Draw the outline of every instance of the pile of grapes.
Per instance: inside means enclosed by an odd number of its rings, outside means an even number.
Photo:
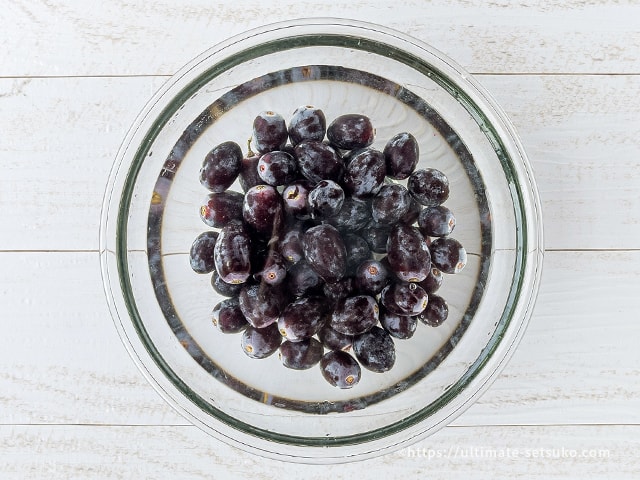
[[[240,145],[230,141],[219,144],[207,154],[200,171],[200,183],[210,191],[200,210],[201,221],[213,228],[199,235],[191,245],[190,262],[194,272],[211,275],[212,288],[226,298],[213,308],[212,321],[222,333],[241,333],[241,348],[251,358],[264,358],[278,351],[283,366],[294,369],[308,369],[319,363],[323,377],[333,386],[350,389],[360,381],[362,366],[376,373],[391,370],[396,358],[394,339],[410,339],[420,322],[436,328],[449,316],[447,302],[436,294],[444,275],[459,272],[467,262],[464,247],[449,235],[455,227],[454,214],[443,204],[449,195],[449,182],[442,172],[434,168],[416,169],[420,149],[414,136],[405,132],[393,136],[381,152],[371,147],[376,133],[368,116],[357,114],[339,115],[328,126],[322,110],[310,105],[296,109],[287,125],[282,115],[267,110],[255,117],[248,153],[244,157]],[[228,190],[237,178],[244,193]]]

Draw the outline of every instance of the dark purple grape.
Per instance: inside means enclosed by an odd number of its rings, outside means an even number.
[[[220,193],[210,193],[207,197],[205,202],[200,209],[200,216],[203,222],[210,227],[221,228],[233,220],[242,220],[242,208],[244,195],[238,192],[228,190]]]
[[[246,285],[242,288],[239,297],[239,302],[242,312],[250,324],[256,328],[263,328],[271,324],[276,323],[287,301],[287,297],[279,286],[271,286],[265,283]]]
[[[383,254],[387,252],[387,244],[389,235],[391,231],[391,226],[378,224],[372,220],[358,233],[365,239],[370,249],[376,253]]]
[[[243,283],[235,284],[230,284],[223,281],[215,268],[212,272],[211,284],[215,292],[223,296],[228,297],[234,297],[238,296],[243,286]]]
[[[336,150],[331,146],[319,141],[304,141],[295,146],[295,154],[298,160],[299,169],[301,174],[314,185],[323,180],[332,180],[338,182],[342,179],[344,168],[343,162]]]
[[[255,147],[260,153],[264,153],[276,150],[280,150],[285,146],[288,136],[287,128],[284,118],[278,113],[271,111],[263,111],[254,119],[253,126],[253,136]]]
[[[346,249],[339,232],[332,226],[328,224],[322,224],[309,229],[304,233],[303,240],[303,247],[305,258],[308,263],[324,281],[330,283],[335,282],[342,278],[346,272]]]
[[[310,217],[309,211],[308,198],[309,191],[303,183],[298,182],[285,187],[282,193],[283,203],[286,214],[287,213],[298,219],[305,219]]]
[[[290,119],[288,131],[291,142],[295,145],[304,141],[323,141],[326,131],[326,119],[322,110],[311,105],[306,105],[297,108]]]
[[[398,278],[406,282],[420,282],[428,275],[431,265],[430,253],[429,248],[423,235],[417,228],[401,224],[396,224],[390,231],[387,244],[387,257],[392,270]]]
[[[437,205],[437,206],[425,207],[421,212],[418,219],[418,227],[425,236],[436,237],[442,237],[451,234],[455,226],[456,222],[455,218],[450,209],[442,205]]]
[[[422,205],[411,196],[411,201],[410,206],[408,210],[400,219],[399,223],[402,223],[406,225],[412,225],[416,223],[419,217],[419,215],[422,209]]]
[[[450,237],[442,237],[434,239],[430,247],[432,261],[435,266],[444,273],[453,274],[460,272],[466,264],[467,260],[467,256],[466,251],[460,242]]]
[[[290,267],[288,271],[286,284],[289,291],[294,297],[300,297],[306,294],[311,294],[318,291],[322,288],[323,282],[319,275],[314,270],[305,260],[301,260]]]
[[[400,339],[408,339],[412,337],[416,330],[418,322],[418,316],[403,316],[392,313],[385,309],[381,309],[380,316],[380,322],[382,326],[392,337]]]
[[[189,256],[191,267],[195,273],[203,274],[210,273],[215,269],[214,248],[217,242],[218,233],[214,231],[206,231],[197,236],[192,243]]]
[[[379,224],[388,225],[392,225],[401,220],[403,216],[407,214],[411,206],[412,198],[409,192],[404,186],[397,184],[386,184],[381,187],[379,192],[373,198],[371,204],[373,220]]]
[[[281,335],[290,341],[296,342],[315,335],[324,324],[326,319],[327,307],[326,300],[318,296],[308,296],[297,299],[286,306],[278,320],[278,327]]]
[[[278,150],[264,153],[260,158],[258,164],[258,174],[264,183],[275,186],[285,185],[293,181],[297,178],[297,162],[292,155],[283,151]]]
[[[418,202],[425,206],[432,206],[439,205],[445,202],[449,195],[449,183],[447,178],[444,173],[436,169],[430,168],[415,171],[410,175],[407,185],[409,191]]]
[[[329,306],[333,307],[340,301],[355,293],[356,288],[355,285],[355,279],[352,277],[344,277],[335,283],[325,283],[323,286],[323,293]]]
[[[260,156],[251,151],[242,159],[240,174],[238,177],[239,182],[244,192],[247,192],[250,188],[263,183],[263,182],[259,175],[257,169]]]
[[[297,370],[303,370],[308,369],[319,363],[324,353],[323,345],[314,338],[308,338],[298,342],[286,340],[280,345],[279,356],[282,363],[285,367]]]
[[[249,325],[240,308],[238,298],[229,298],[218,303],[212,310],[212,323],[223,333],[237,333],[243,330]]]
[[[243,332],[241,338],[241,346],[246,355],[255,359],[260,359],[268,357],[277,351],[282,341],[282,337],[279,332],[276,324],[272,324],[263,328],[256,328],[250,325]]]
[[[448,317],[448,306],[445,300],[441,297],[432,293],[429,297],[429,302],[427,306],[418,318],[427,325],[434,327],[441,325]]]
[[[383,185],[385,177],[385,168],[384,157],[382,153],[372,148],[367,148],[360,151],[352,157],[346,167],[343,180],[343,184],[345,192],[350,195],[357,198],[366,198],[377,194]]]
[[[308,205],[312,218],[328,218],[333,216],[339,212],[343,205],[345,199],[345,195],[342,187],[332,180],[322,180],[309,192],[308,199]]]
[[[234,142],[229,141],[220,144],[213,148],[206,156],[200,170],[200,181],[203,186],[213,192],[219,193],[225,191],[235,180],[240,172],[243,156],[240,146]]]
[[[224,282],[233,284],[244,283],[251,273],[251,241],[248,233],[241,222],[233,221],[221,229],[214,250],[214,257],[216,269],[221,278]]]
[[[333,386],[343,389],[351,388],[360,382],[361,375],[361,368],[357,361],[350,355],[344,351],[340,350],[335,350],[325,353],[320,361],[321,372],[326,381]]]
[[[356,287],[359,293],[372,296],[379,294],[389,281],[389,274],[385,266],[376,260],[366,260],[360,264],[355,273],[355,281]]]
[[[270,236],[274,227],[277,222],[277,217],[282,214],[282,200],[280,195],[274,187],[266,185],[259,185],[249,189],[245,194],[243,206],[243,217],[245,222],[249,225],[257,232],[266,236]]]
[[[331,144],[343,150],[350,150],[369,146],[374,141],[375,131],[371,121],[367,116],[359,114],[345,114],[334,119],[327,128],[327,137]]]
[[[338,213],[327,220],[327,221],[338,229],[343,231],[352,232],[358,231],[367,225],[371,218],[371,212],[369,204],[365,201],[359,200],[348,196],[344,201],[342,207]]]
[[[387,311],[398,315],[409,316],[419,315],[426,307],[428,303],[428,295],[420,286],[415,283],[404,283],[394,283],[390,284],[383,289],[380,296],[380,302]]]
[[[343,334],[335,330],[327,323],[317,333],[319,339],[325,347],[331,350],[347,350],[351,348],[353,336]]]
[[[343,240],[345,245],[347,256],[347,272],[350,273],[355,272],[356,268],[363,262],[372,258],[373,254],[366,240],[360,236],[355,234],[348,234],[343,235]]]
[[[388,332],[379,327],[375,326],[369,331],[355,337],[353,343],[353,351],[358,361],[366,368],[372,371],[380,373],[390,370],[395,363],[396,357],[395,346],[392,338]]]
[[[412,134],[405,132],[397,134],[388,141],[383,151],[386,163],[386,172],[388,177],[398,180],[402,180],[408,178],[414,170],[419,160],[419,149],[418,142]]]
[[[272,248],[268,250],[262,269],[253,276],[258,280],[271,285],[278,285],[282,283],[286,276],[286,264],[284,259],[278,250]]]
[[[299,227],[294,227],[285,232],[279,244],[280,253],[289,263],[296,263],[303,259],[304,255],[302,243],[303,236],[303,232]]]
[[[431,294],[435,292],[439,289],[443,282],[443,274],[436,266],[432,266],[429,273],[426,278],[422,281],[418,283],[427,293],[427,294]]]
[[[379,322],[379,308],[375,298],[367,295],[356,295],[358,296],[349,297],[338,302],[330,318],[330,324],[333,329],[346,335],[355,335],[366,332]]]

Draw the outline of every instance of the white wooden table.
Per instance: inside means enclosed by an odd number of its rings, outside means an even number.
[[[636,1],[578,0],[523,2],[470,0],[433,2],[355,0],[351,2],[166,0],[129,2],[0,0],[0,321],[0,479],[211,478],[446,478],[639,478],[640,467],[640,3]],[[269,22],[308,16],[339,16],[385,24],[426,41],[458,61],[492,92],[516,125],[533,166],[543,201],[546,257],[539,300],[527,333],[507,368],[480,401],[447,428],[409,449],[362,463],[324,467],[287,464],[244,453],[208,437],[169,408],[131,362],[112,323],[102,289],[98,253],[99,213],[108,173],[121,140],[141,107],[165,80],[192,57],[229,36]]]

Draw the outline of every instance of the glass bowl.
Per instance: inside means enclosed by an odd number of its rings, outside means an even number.
[[[206,51],[174,75],[147,104],[124,140],[109,178],[102,212],[100,253],[105,291],[117,329],[133,359],[159,393],[187,419],[219,439],[253,453],[284,460],[313,463],[343,462],[375,456],[409,445],[443,427],[472,404],[496,376],[520,340],[533,308],[539,282],[543,255],[540,204],[530,166],[510,121],[482,87],[449,58],[418,40],[377,25],[337,19],[305,19],[266,26],[231,39]],[[395,340],[397,361],[389,372],[376,373],[363,369],[361,382],[347,390],[328,385],[316,367],[301,372],[282,367],[277,354],[261,360],[250,359],[240,348],[240,335],[221,334],[211,323],[211,308],[223,299],[211,288],[210,275],[198,275],[190,268],[189,251],[194,238],[207,229],[198,214],[207,193],[199,182],[199,170],[209,149],[227,140],[246,146],[254,116],[269,109],[288,117],[300,105],[320,106],[329,121],[344,113],[365,113],[377,129],[373,147],[381,149],[396,132],[411,131],[421,147],[418,168],[436,167],[449,177],[451,195],[445,204],[456,214],[457,224],[453,236],[466,247],[469,262],[461,273],[446,276],[438,293],[449,302],[449,318],[436,329],[420,323],[412,339]],[[237,182],[230,189],[242,192]]]

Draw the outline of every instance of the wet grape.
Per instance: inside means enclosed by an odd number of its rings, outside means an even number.
[[[346,269],[346,250],[342,238],[337,230],[332,226],[327,224],[323,224],[311,228],[306,231],[303,236],[303,249],[305,258],[308,263],[324,281],[331,283],[337,281],[344,276]]]
[[[213,324],[223,333],[237,333],[243,330],[249,325],[240,308],[238,298],[230,298],[220,302],[214,306],[211,316]]]
[[[366,332],[379,322],[379,307],[374,297],[363,295],[358,295],[346,298],[338,302],[330,318],[330,326],[335,330],[346,335],[355,335]]]
[[[304,141],[295,146],[295,154],[298,160],[299,169],[302,175],[314,185],[323,180],[332,180],[336,182],[340,182],[344,171],[344,166],[342,160],[334,148],[320,141]]]
[[[331,180],[322,180],[308,193],[308,206],[312,218],[328,218],[333,216],[339,212],[343,205],[345,198],[345,194],[342,188],[335,182]]]
[[[200,209],[200,216],[203,222],[210,227],[221,228],[233,220],[242,220],[242,208],[244,195],[238,192],[228,190],[220,193],[212,193],[207,196],[206,200]]]
[[[466,251],[460,242],[450,237],[442,237],[434,239],[430,247],[432,263],[440,270],[444,273],[453,274],[458,273],[465,267],[467,260],[467,256]]]
[[[391,230],[389,234],[386,248],[387,256],[391,269],[397,277],[406,282],[418,282],[424,280],[428,274],[431,266],[431,261],[429,248],[423,235],[417,228],[401,224],[397,224]]]
[[[367,116],[360,114],[345,114],[334,119],[327,128],[327,137],[331,144],[343,150],[350,150],[369,146],[374,140],[375,131],[371,121]]]
[[[387,143],[383,151],[386,163],[386,174],[391,178],[398,180],[402,180],[408,178],[414,170],[419,160],[419,148],[418,143],[414,136],[407,132],[395,134]]]
[[[200,170],[200,181],[203,186],[209,190],[216,193],[222,192],[229,188],[240,173],[243,155],[240,147],[236,142],[228,141],[220,144],[215,147],[206,155]]]
[[[361,368],[357,361],[350,355],[346,352],[342,350],[334,350],[324,354],[320,361],[320,367],[323,377],[332,385],[342,389],[346,389],[351,388],[360,382],[361,375]]]
[[[263,111],[254,119],[253,126],[253,136],[255,147],[260,153],[264,153],[276,150],[281,150],[285,145],[288,138],[288,134],[286,124],[284,118],[278,113],[271,111]]]
[[[357,360],[366,368],[374,372],[381,373],[390,370],[395,363],[396,357],[395,345],[392,338],[388,332],[377,326],[375,326],[367,332],[361,334],[354,337],[353,346],[353,350]]]
[[[282,337],[279,332],[276,324],[272,324],[263,328],[257,328],[250,325],[243,331],[241,338],[241,347],[245,354],[254,359],[260,359],[268,357],[277,351],[282,341]]]
[[[315,271],[305,260],[301,260],[290,267],[287,273],[287,278],[286,285],[289,291],[293,296],[300,297],[306,294],[312,294],[320,291],[323,285],[323,281]]]
[[[433,168],[425,168],[427,169],[416,170],[410,175],[407,185],[408,189],[416,200],[421,204],[425,206],[432,206],[439,205],[446,201],[449,195],[449,181],[443,172]]]
[[[310,217],[309,212],[308,197],[309,191],[304,184],[298,182],[285,187],[282,193],[283,203],[284,209],[286,213],[298,219],[305,219]]]
[[[244,283],[251,273],[251,243],[250,236],[241,222],[233,221],[221,229],[214,249],[214,258],[216,270],[224,282],[233,284]]]
[[[311,105],[305,105],[297,108],[294,112],[289,122],[289,126],[288,131],[291,142],[295,145],[303,141],[323,141],[326,131],[326,119],[322,110]]]
[[[373,220],[379,224],[388,225],[392,225],[401,220],[403,216],[407,214],[411,206],[412,198],[409,192],[404,186],[397,184],[386,184],[381,187],[379,192],[373,198],[371,204]]]
[[[322,327],[326,319],[326,313],[327,309],[326,300],[318,296],[306,296],[308,297],[299,298],[286,306],[278,320],[278,327],[282,336],[291,341],[296,342],[310,337],[316,334],[318,330]]]
[[[303,370],[308,369],[319,363],[324,353],[323,345],[316,338],[311,337],[297,342],[286,340],[279,346],[279,357],[282,363],[285,367],[297,370]]]
[[[456,222],[455,218],[451,210],[441,204],[436,206],[426,207],[421,212],[418,219],[418,227],[425,236],[436,237],[442,237],[451,234],[455,226]]]
[[[242,210],[244,221],[253,228],[256,232],[270,236],[274,227],[277,222],[277,217],[282,214],[281,196],[274,187],[267,185],[259,185],[249,189],[245,195]]]
[[[403,316],[390,312],[383,308],[380,313],[380,324],[392,337],[400,339],[407,339],[411,338],[417,329],[418,321],[418,316]]]
[[[345,192],[357,198],[366,198],[377,194],[381,188],[384,182],[386,170],[383,153],[371,148],[367,148],[360,151],[352,157],[346,167],[343,180],[343,184]]]
[[[362,294],[373,296],[379,294],[389,281],[389,274],[386,268],[381,262],[371,259],[373,260],[367,260],[361,263],[356,270],[355,275],[355,282],[357,290]]]
[[[273,186],[278,186],[285,185],[294,181],[297,177],[297,162],[292,155],[284,151],[277,150],[265,153],[259,159],[257,167],[259,176],[263,183]]]
[[[442,324],[448,317],[448,313],[449,311],[447,302],[441,297],[432,293],[429,297],[429,302],[426,308],[418,317],[422,322],[429,326],[436,327]]]
[[[206,231],[197,236],[192,243],[189,256],[191,267],[195,273],[206,274],[212,272],[215,268],[214,248],[217,242],[218,233],[214,231]]]
[[[276,323],[283,309],[286,304],[287,298],[282,289],[277,286],[271,286],[265,283],[246,285],[241,289],[239,297],[239,304],[242,312],[250,324],[256,328],[263,328],[274,323]]]
[[[420,314],[426,307],[428,303],[428,295],[420,286],[414,283],[393,283],[385,287],[382,291],[380,297],[380,301],[386,310],[397,315],[412,316]]]

